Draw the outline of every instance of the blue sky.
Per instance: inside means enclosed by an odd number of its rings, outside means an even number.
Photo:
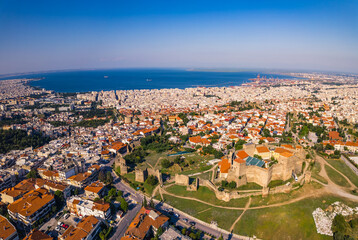
[[[268,1],[213,1],[209,0],[123,1],[74,1],[0,0],[0,74],[7,73],[63,69],[114,68],[142,67],[185,68],[258,68],[301,69],[358,72],[358,1],[354,0]]]

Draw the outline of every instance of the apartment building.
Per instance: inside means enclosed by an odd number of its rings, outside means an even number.
[[[108,203],[102,202],[95,202],[75,196],[73,196],[66,201],[67,206],[71,213],[81,217],[86,216],[93,216],[104,219],[108,219],[111,215],[110,205]]]
[[[101,229],[101,220],[93,216],[87,216],[80,221],[76,227],[71,226],[58,238],[61,240],[89,240],[96,239],[96,237],[98,233]]]
[[[100,198],[104,196],[105,192],[105,185],[101,182],[99,180],[97,181],[92,183],[86,187],[85,188],[85,193],[87,197],[92,198]]]
[[[125,233],[125,236],[120,239],[125,240],[143,240],[155,235],[157,231],[160,227],[165,228],[169,225],[169,218],[163,214],[156,210],[150,208],[142,207],[130,225]]]
[[[31,225],[43,217],[50,212],[53,205],[55,205],[55,200],[53,195],[43,188],[38,188],[40,189],[33,190],[27,193],[21,198],[8,205],[8,211],[11,218],[22,222],[26,225]]]
[[[4,217],[0,215],[0,239],[3,240],[19,240],[19,238],[15,227],[13,226],[9,220]]]

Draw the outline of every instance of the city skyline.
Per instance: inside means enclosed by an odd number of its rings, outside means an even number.
[[[358,72],[358,31],[357,20],[358,4],[353,1],[298,1],[291,2],[279,1],[270,2],[260,1],[253,3],[234,1],[218,4],[213,1],[205,1],[168,3],[163,1],[131,3],[110,1],[105,4],[96,2],[71,2],[51,3],[41,1],[16,3],[9,1],[0,1],[0,30],[2,34],[0,41],[0,74],[68,69],[139,68],[227,68],[294,69],[326,71]]]

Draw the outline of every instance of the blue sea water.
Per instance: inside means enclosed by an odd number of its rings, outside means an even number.
[[[267,77],[292,79],[293,77],[273,74],[267,74],[260,72],[253,72],[249,71],[243,72],[223,72],[201,71],[195,71],[163,69],[115,69],[111,70],[99,70],[65,71],[42,73],[37,73],[18,76],[6,77],[0,78],[1,79],[30,78],[41,78],[41,80],[31,82],[30,85],[39,87],[58,92],[82,92],[108,90],[152,89],[174,88],[203,87],[213,87],[236,86],[249,81],[250,78],[255,78],[259,74]]]

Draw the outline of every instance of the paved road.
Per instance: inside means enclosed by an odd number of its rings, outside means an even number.
[[[347,158],[343,155],[341,155],[341,159],[345,162],[347,166],[351,168],[353,172],[355,172],[356,175],[358,175],[358,170]]]
[[[114,186],[119,190],[123,192],[123,196],[128,203],[129,201],[129,209],[127,212],[120,221],[116,228],[114,233],[110,239],[120,239],[124,234],[130,224],[141,208],[141,204],[143,200],[143,197],[139,194],[137,194],[134,190],[123,183],[121,181],[114,172],[110,169],[109,169],[112,165],[114,161],[114,159],[113,159],[108,163],[106,164],[107,168],[111,171],[113,178]],[[139,204],[135,204],[134,202],[135,201]]]

